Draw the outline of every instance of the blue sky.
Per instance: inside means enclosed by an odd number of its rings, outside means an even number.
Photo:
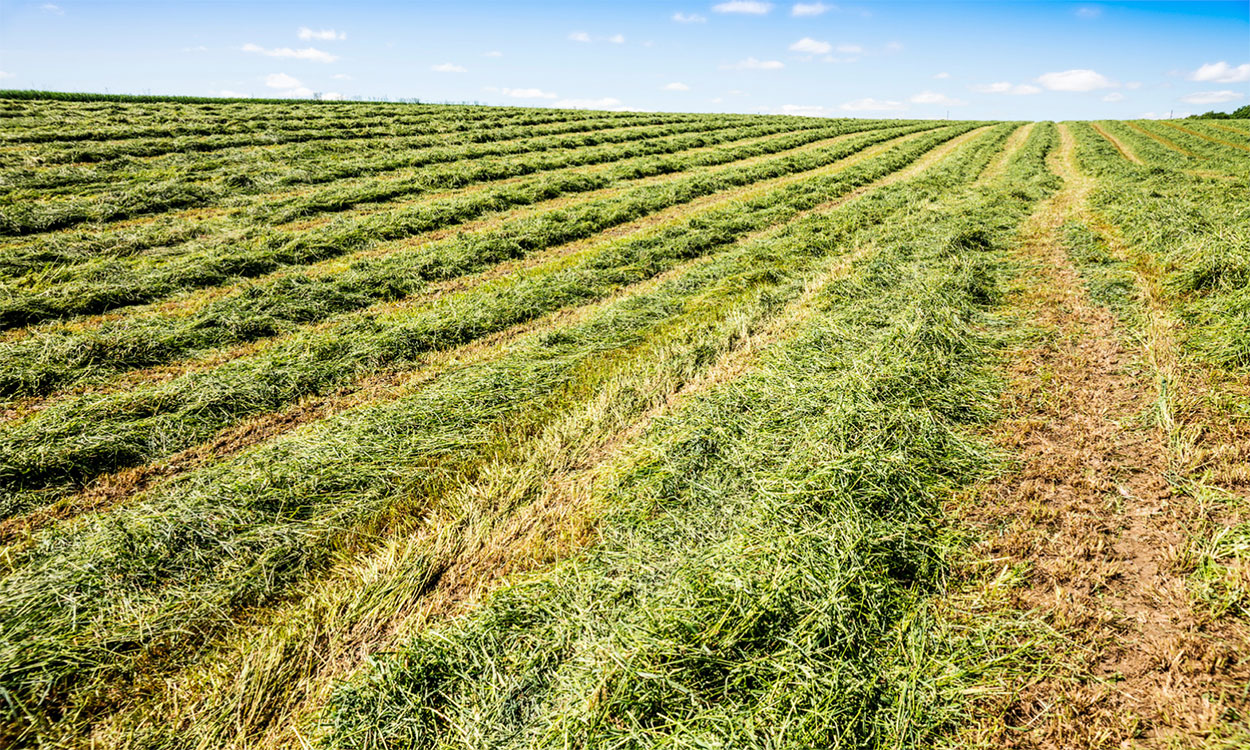
[[[0,87],[196,95],[390,97],[522,105],[848,116],[1038,119],[1132,118],[1231,109],[1250,102],[1250,2],[954,2],[772,3],[755,0],[606,2],[267,2],[263,0],[54,0],[0,0]]]

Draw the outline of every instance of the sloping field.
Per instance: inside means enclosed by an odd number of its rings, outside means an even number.
[[[623,113],[398,104],[0,100],[0,745],[16,747],[255,748],[1242,747],[1250,740],[1250,122],[1005,123]]]

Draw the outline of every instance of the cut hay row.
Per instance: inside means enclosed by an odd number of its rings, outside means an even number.
[[[882,207],[864,206],[876,193],[869,193],[862,201],[846,204],[828,217],[812,215],[777,235],[722,253],[642,295],[630,295],[582,322],[518,344],[499,361],[451,372],[399,400],[346,413],[154,490],[138,503],[107,514],[110,530],[128,524],[127,536],[141,528],[121,519],[130,517],[157,534],[149,540],[170,539],[150,524],[177,531],[183,560],[161,574],[149,567],[143,583],[97,556],[98,571],[110,567],[114,573],[95,582],[131,591],[127,603],[98,591],[86,598],[98,603],[110,602],[111,613],[94,617],[81,610],[77,623],[63,622],[72,629],[103,627],[115,634],[76,637],[77,644],[98,643],[73,657],[63,651],[51,661],[70,659],[58,680],[77,680],[81,658],[101,660],[97,679],[110,680],[134,667],[139,652],[149,659],[176,642],[189,646],[223,624],[221,604],[238,607],[262,591],[290,585],[328,561],[332,549],[369,543],[369,531],[382,528],[437,496],[438,488],[476,471],[472,468],[495,451],[490,446],[514,439],[594,393],[604,376],[635,371],[634,363],[654,361],[654,353],[674,346],[675,363],[694,356],[680,371],[707,359],[706,344],[739,330],[753,316],[777,310],[778,295],[794,297],[826,253],[838,252],[838,234],[860,227],[882,227]],[[86,519],[45,534],[65,541],[32,547],[7,579],[8,592],[34,594],[36,570],[71,569],[41,558],[47,553],[72,555],[71,547],[104,554],[104,527]],[[192,553],[185,545],[204,531],[183,526],[198,517],[224,518],[201,504],[209,502],[225,510],[223,491],[235,482],[221,480],[223,470],[237,477],[240,505],[228,513],[234,520],[216,527],[216,539]],[[994,151],[971,142],[942,174],[974,180]],[[44,621],[35,632],[45,634],[14,652],[30,658],[38,648],[68,646],[49,635],[59,627]],[[419,486],[396,487],[396,471],[413,459],[423,468]],[[141,631],[150,634],[149,645],[118,662],[128,648],[112,638],[131,639]],[[302,510],[292,516],[273,492],[297,492]],[[91,684],[73,692],[78,708],[94,711]],[[139,632],[116,617],[135,615],[148,610]],[[895,205],[910,206],[909,192],[901,188],[891,192]],[[278,478],[277,471],[302,474],[301,488]],[[350,491],[335,466],[351,468]],[[264,501],[254,495],[256,480],[267,485]],[[107,554],[122,566],[133,556]],[[247,475],[263,465],[266,478]],[[183,582],[159,581],[168,573]],[[995,148],[1009,131],[1001,127]],[[254,581],[231,580],[238,573]],[[202,571],[192,577],[188,563]],[[240,523],[258,524],[249,532]]]
[[[93,253],[78,263],[49,269],[49,248],[40,244],[18,261],[32,269],[11,292],[12,301],[0,309],[0,319],[15,325],[139,304],[185,289],[201,288],[239,277],[253,277],[281,267],[343,254],[372,241],[392,239],[459,223],[483,214],[554,197],[604,188],[614,183],[701,168],[756,155],[786,150],[831,137],[839,133],[814,130],[760,140],[758,130],[724,132],[716,135],[663,137],[634,145],[584,149],[554,156],[545,161],[527,157],[513,166],[487,163],[472,170],[429,171],[403,188],[378,182],[365,209],[347,213],[329,227],[314,223],[294,231],[277,231],[265,221],[224,216],[216,233],[197,242],[159,248],[159,253],[127,252],[128,247],[141,251],[150,241],[110,243],[108,255]],[[294,209],[275,200],[270,212],[282,212],[278,224],[309,215],[324,218],[360,206],[359,195],[334,192],[328,196],[311,196]],[[441,201],[428,206],[412,199],[419,195]],[[88,252],[101,244],[92,237],[87,241]],[[487,190],[498,177],[499,188]],[[69,253],[82,253],[72,244]]]
[[[57,498],[46,490],[90,479],[97,474],[160,457],[151,446],[163,452],[177,451],[205,439],[241,415],[269,410],[302,397],[324,393],[358,377],[419,359],[424,353],[457,346],[573,304],[583,304],[692,258],[718,251],[744,235],[764,229],[891,172],[959,131],[915,135],[905,144],[886,144],[863,152],[846,144],[853,155],[814,171],[753,184],[750,192],[737,192],[636,233],[589,244],[572,253],[555,255],[542,265],[520,269],[417,306],[393,308],[380,315],[351,316],[335,325],[321,326],[250,356],[149,387],[100,396],[88,396],[43,410],[6,434],[8,460],[0,465],[0,478],[8,494],[4,516]],[[283,372],[279,381],[265,374]]]
[[[739,378],[700,394],[653,428],[603,493],[598,544],[566,561],[503,588],[464,616],[418,629],[397,649],[387,647],[302,730],[333,747],[433,747],[449,742],[510,747],[562,747],[572,741],[630,746],[659,736],[677,745],[694,741],[732,746],[819,747],[928,744],[963,701],[959,665],[934,692],[905,678],[910,643],[895,636],[927,585],[943,576],[942,542],[934,538],[935,499],[984,470],[988,456],[960,427],[992,413],[994,380],[982,366],[995,340],[970,322],[984,324],[1002,262],[1000,244],[1037,197],[1022,184],[1002,182],[986,193],[943,183],[927,207],[883,225],[877,253],[857,274],[825,290],[819,315]],[[1003,187],[1030,195],[1004,204]]]
[[[189,315],[126,318],[81,332],[55,328],[0,345],[11,365],[0,371],[0,392],[9,395],[41,395],[81,380],[171,361],[205,347],[240,343],[267,337],[337,314],[416,294],[431,282],[460,276],[561,243],[583,238],[670,206],[735,187],[808,171],[836,162],[864,146],[890,138],[891,131],[873,131],[863,135],[741,167],[696,174],[655,187],[642,187],[565,211],[543,214],[480,234],[470,234],[360,260],[348,272],[331,277],[308,275],[282,276],[267,284],[248,287],[240,293],[215,300]],[[392,216],[378,222],[372,235],[350,228],[317,242],[295,241],[288,251],[316,255],[324,247],[337,254],[394,236],[408,236],[407,227]],[[964,125],[938,130],[933,137],[948,137]]]
[[[525,137],[493,143],[450,146],[443,143],[409,151],[392,150],[386,157],[355,161],[332,152],[301,165],[300,174],[318,176],[297,181],[295,190],[287,185],[275,185],[261,176],[234,170],[213,179],[192,179],[176,174],[141,175],[137,180],[112,182],[100,190],[85,190],[75,185],[71,195],[50,195],[45,190],[15,192],[6,197],[22,209],[11,208],[0,214],[7,235],[42,233],[88,223],[105,227],[114,222],[197,208],[263,219],[289,202],[288,213],[299,216],[301,196],[323,192],[351,194],[353,186],[359,192],[358,203],[440,186],[476,183],[480,175],[461,163],[480,161],[489,168],[479,179],[530,173],[552,168],[552,164],[568,164],[572,155],[588,164],[614,153],[613,145],[727,129],[722,122],[709,122],[635,126],[619,129],[594,129],[573,135],[563,134],[533,138]],[[424,181],[413,182],[415,173],[425,177]],[[33,195],[46,196],[45,200],[31,200]],[[326,161],[335,166],[322,168]]]
[[[4,747],[232,750],[385,748],[1122,746],[1140,740],[1231,747],[1250,734],[1250,661],[1250,337],[1250,193],[1243,121],[1000,123],[624,113],[350,103],[8,98],[0,91],[0,210],[19,231],[0,240],[0,744]]]

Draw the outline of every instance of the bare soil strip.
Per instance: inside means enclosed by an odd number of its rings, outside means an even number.
[[[989,533],[982,556],[1030,567],[1025,585],[1013,592],[1013,606],[1034,612],[1068,640],[1057,675],[1027,686],[1000,712],[987,713],[983,730],[1004,747],[1043,748],[1157,746],[1189,746],[1202,740],[1230,711],[1245,710],[1250,665],[1240,662],[1247,646],[1244,636],[1203,616],[1193,605],[1182,554],[1195,521],[1195,507],[1168,483],[1171,460],[1168,436],[1150,416],[1159,394],[1141,378],[1151,356],[1165,366],[1174,355],[1161,351],[1153,355],[1127,350],[1110,313],[1088,300],[1081,278],[1064,250],[1060,227],[1082,215],[1093,182],[1077,172],[1072,134],[1061,124],[1062,148],[1052,166],[1066,180],[1064,189],[1043,204],[1025,227],[1020,255],[1029,268],[1011,302],[1020,315],[1046,332],[1038,344],[1011,353],[1006,409],[1009,415],[992,430],[996,441],[1019,460],[1018,470],[989,484],[961,514]],[[1153,337],[1154,347],[1171,347],[1169,335]]]
[[[1136,164],[1144,164],[1144,161],[1133,152],[1121,141],[1109,133],[1096,123],[1090,122],[1091,127],[1103,137],[1109,141],[1127,160]]]

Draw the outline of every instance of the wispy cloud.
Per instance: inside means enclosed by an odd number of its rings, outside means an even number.
[[[925,90],[908,98],[911,103],[950,106],[958,106],[967,105],[966,101],[950,97],[942,93]]]
[[[847,102],[841,105],[842,110],[855,112],[862,111],[900,111],[906,109],[906,105],[902,102],[891,100],[884,100],[868,97]]]
[[[497,50],[493,50],[487,52],[483,54],[484,57],[493,58],[498,58],[503,56],[502,52]]]
[[[337,80],[352,80],[352,76],[343,73],[333,74],[332,79]]]
[[[1187,103],[1204,105],[1225,103],[1237,100],[1243,98],[1243,94],[1239,92],[1230,90],[1221,90],[1219,91],[1211,91],[1197,92],[1181,97],[1180,100]]]
[[[296,49],[286,48],[267,49],[255,44],[249,43],[240,48],[245,52],[256,53],[277,58],[290,58],[325,63],[329,63],[338,60],[338,56],[313,48]]]
[[[1231,83],[1250,81],[1250,63],[1242,64],[1234,67],[1223,61],[1213,63],[1208,63],[1201,66],[1189,76],[1190,80],[1202,82]]]
[[[738,14],[763,15],[771,11],[773,4],[768,2],[761,2],[754,0],[730,0],[727,2],[723,2],[713,6],[712,10],[719,13]]]
[[[674,91],[681,92],[688,91],[691,89],[687,84],[679,82],[673,82],[664,86],[662,90],[669,91]]]
[[[778,70],[785,67],[784,63],[774,60],[760,60],[753,57],[749,57],[741,61],[734,63],[719,66],[723,70]]]
[[[618,33],[607,37],[593,37],[588,33],[584,31],[576,31],[568,34],[568,39],[580,43],[591,43],[597,41],[605,41],[614,44],[624,44],[626,40],[623,34]]]
[[[13,78],[17,76],[10,72],[0,71],[0,80]]]
[[[828,54],[832,51],[833,47],[830,43],[813,39],[809,37],[804,37],[789,46],[789,50],[811,54],[822,55]]]
[[[446,73],[464,73],[468,70],[462,66],[449,62],[447,62],[431,66],[431,70],[435,72]]]
[[[39,8],[45,12],[57,15],[65,15],[65,12],[62,8],[55,4],[49,3],[44,3]]]
[[[1080,18],[1090,20],[1101,17],[1103,13],[1102,8],[1095,6],[1083,6],[1075,9],[1075,15]]]
[[[582,109],[613,110],[618,111],[628,109],[624,106],[622,101],[613,97],[604,97],[599,99],[583,98],[575,98],[563,99],[556,102],[552,105],[558,108],[573,109]]]
[[[279,95],[292,98],[308,98],[314,93],[294,77],[284,73],[274,73],[266,76],[264,82],[267,87],[278,91]]]
[[[1045,88],[1052,91],[1077,92],[1085,92],[1114,87],[1114,83],[1104,76],[1090,69],[1073,69],[1065,71],[1046,73],[1038,77],[1037,81]]]
[[[503,95],[513,98],[522,99],[554,99],[559,98],[557,94],[551,92],[547,92],[537,88],[504,88],[500,90]]]
[[[1037,94],[1041,92],[1041,88],[1028,84],[1012,84],[1008,82],[996,82],[987,84],[976,84],[969,87],[972,90],[979,93],[1017,95],[1026,95]]]
[[[831,117],[837,113],[824,106],[820,105],[804,105],[786,104],[774,112],[783,115],[796,116],[823,117]]]
[[[864,48],[860,45],[856,44],[840,44],[835,47],[840,54],[861,54],[864,52]]]
[[[815,3],[797,3],[792,6],[791,11],[791,15],[797,17],[809,17],[818,16],[836,8],[821,2]]]
[[[694,13],[689,14],[680,12],[677,12],[672,15],[672,20],[678,23],[706,23],[707,19],[705,16]]]
[[[299,27],[297,34],[301,40],[312,40],[327,41],[344,40],[346,36],[345,32],[340,32],[333,29],[325,29],[315,30],[307,26]]]
[[[947,72],[939,72],[934,75],[933,78],[938,79],[948,79],[952,76]]]
[[[1125,95],[1119,92],[1112,92],[1105,95],[1101,99],[1103,102],[1114,103],[1122,101],[1125,99]]]

